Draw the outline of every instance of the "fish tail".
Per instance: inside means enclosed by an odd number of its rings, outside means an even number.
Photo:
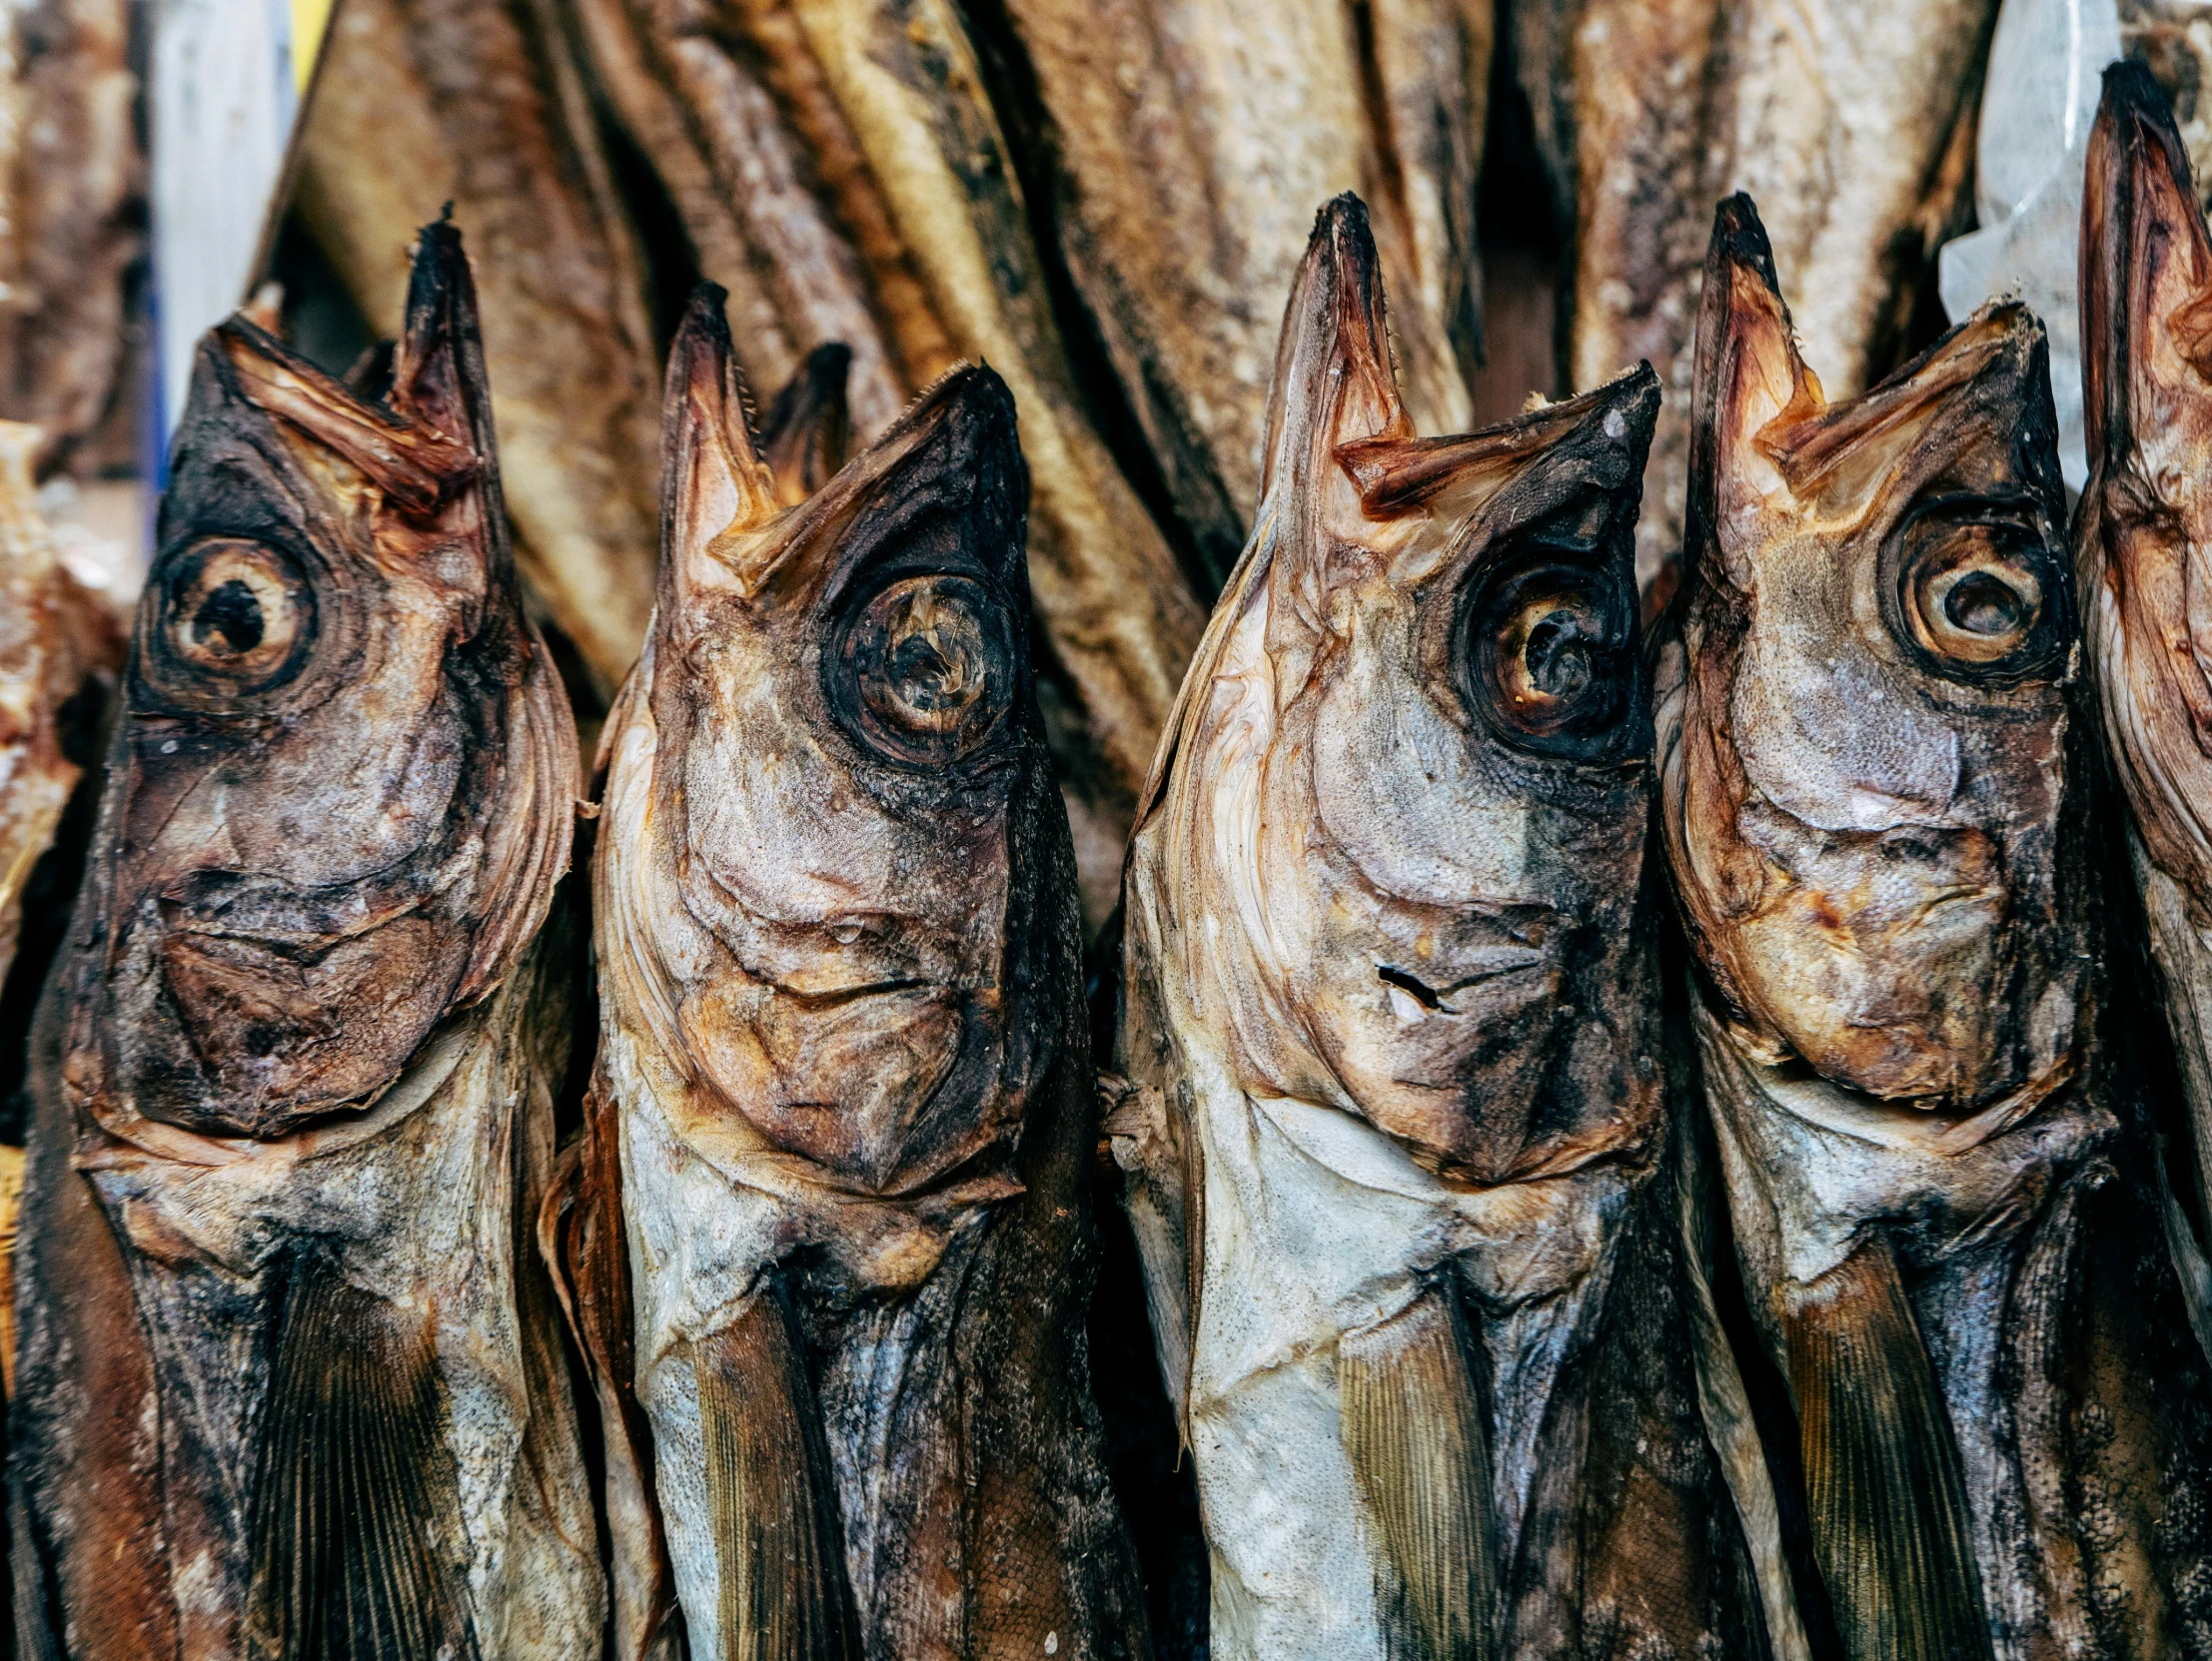
[[[1337,1364],[1342,1438],[1397,1580],[1386,1601],[1395,1604],[1390,1653],[1407,1661],[1489,1661],[1496,1653],[1497,1550],[1489,1493],[1492,1452],[1475,1347],[1457,1298],[1433,1286],[1406,1308],[1383,1321],[1340,1337]]]
[[[291,1278],[260,1440],[259,1471],[251,1512],[247,1653],[255,1661],[375,1661],[402,1655],[470,1661],[476,1650],[461,1573],[444,1543],[460,1536],[459,1486],[443,1433],[443,1413],[430,1333],[384,1300],[350,1285],[327,1258],[299,1258]]]
[[[1971,1541],[1961,1462],[1943,1402],[1892,1255],[1883,1246],[1866,1245],[1802,1290],[1784,1317],[1791,1385],[1796,1396],[1814,1550],[1851,1661],[1973,1661],[1993,1654]]]
[[[827,1448],[809,1382],[780,1301],[771,1293],[753,1297],[736,1319],[699,1344],[694,1355],[710,1505],[720,1551],[719,1620],[722,1661],[858,1661],[863,1649],[846,1576]]]

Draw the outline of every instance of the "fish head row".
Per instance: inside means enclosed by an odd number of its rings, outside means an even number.
[[[695,298],[671,356],[666,396],[662,578],[647,666],[608,728],[649,721],[654,760],[641,823],[609,798],[610,828],[647,898],[620,911],[627,951],[666,1017],[659,1043],[680,1058],[704,1127],[718,1117],[813,1165],[825,1183],[872,1196],[907,1196],[1010,1155],[1035,1081],[1056,1053],[1079,997],[1067,834],[1033,695],[1025,534],[1028,483],[1008,389],[987,367],[957,368],[925,392],[890,428],[809,492],[802,468],[781,469],[755,444],[717,289]]]
[[[152,1119],[211,1134],[273,1136],[370,1098],[394,1079],[436,1024],[501,981],[545,917],[570,841],[577,769],[573,723],[550,657],[523,613],[500,493],[473,287],[457,231],[442,222],[421,233],[389,396],[374,403],[316,369],[243,314],[202,341],[135,628],[111,764],[110,823],[89,906],[91,996],[80,999],[72,1063],[79,1086]]]
[[[2085,991],[2081,832],[2068,821],[2070,699],[2079,638],[2042,327],[2017,304],[1988,305],[1866,395],[1830,404],[1799,354],[1756,212],[1741,195],[1721,204],[1706,267],[1697,336],[1682,650],[1668,674],[1664,824],[1681,904],[1703,967],[1741,1031],[1768,1061],[1793,1056],[1832,1082],[1884,1099],[1947,1111],[1985,1102],[2051,1073],[2071,1055]]]
[[[1192,668],[1141,817],[1132,877],[1174,934],[1160,949],[1186,984],[1179,1002],[1216,1030],[1245,1092],[1328,1103],[1365,1118],[1438,1174],[1481,1185],[1522,1178],[1657,1112],[1643,1019],[1646,933],[1637,922],[1649,802],[1651,707],[1638,647],[1633,528],[1659,389],[1648,367],[1587,395],[1466,436],[1419,438],[1400,402],[1375,251],[1363,207],[1346,197],[1324,209],[1287,312],[1268,423],[1267,481],[1252,540]]]
[[[2086,630],[2113,761],[2149,858],[2197,898],[2212,895],[2212,245],[2184,149],[2164,95],[2142,64],[2124,61],[2109,68],[2088,151],[2081,247],[2086,418],[2092,469],[2078,510],[2076,537]]]

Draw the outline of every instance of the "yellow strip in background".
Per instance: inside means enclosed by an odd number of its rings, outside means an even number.
[[[335,0],[291,0],[291,59],[298,91],[304,95],[312,79],[322,42],[328,26]]]

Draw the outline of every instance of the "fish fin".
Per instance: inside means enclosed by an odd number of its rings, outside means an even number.
[[[816,348],[771,403],[759,429],[759,449],[773,476],[777,501],[788,507],[804,501],[840,469],[847,458],[852,434],[846,394],[852,351],[841,343],[828,343]]]
[[[781,1303],[771,1291],[749,1298],[734,1320],[695,1346],[694,1357],[710,1506],[720,1551],[719,1620],[722,1655],[732,1661],[859,1661],[862,1651],[858,1620],[847,1582],[834,1485],[811,1385]]]
[[[1993,1655],[1972,1544],[1961,1460],[1936,1380],[1889,1248],[1870,1242],[1794,1295],[1783,1316],[1791,1386],[1797,1402],[1813,1547],[1848,1654],[1864,1661],[1968,1661]]]
[[[631,1299],[620,1200],[618,1158],[611,1141],[603,1080],[595,1080],[585,1100],[585,1126],[562,1150],[539,1214],[539,1246],[597,1405],[605,1464],[602,1499],[611,1548],[612,1661],[642,1661],[660,1654],[674,1613],[673,1578],[656,1500],[649,1424],[634,1394]]]
[[[1496,1654],[1497,1532],[1490,1501],[1491,1448],[1476,1349],[1457,1299],[1432,1286],[1405,1309],[1374,1325],[1340,1336],[1337,1362],[1342,1438],[1396,1577],[1391,1655],[1404,1661],[1487,1661]]]
[[[297,1261],[289,1286],[260,1438],[259,1471],[252,1499],[246,1653],[256,1661],[289,1661],[310,1655],[330,1661],[376,1661],[401,1656],[467,1661],[477,1655],[464,1576],[447,1543],[461,1536],[458,1478],[446,1443],[435,1355],[427,1323],[350,1284],[329,1260],[312,1254]]]

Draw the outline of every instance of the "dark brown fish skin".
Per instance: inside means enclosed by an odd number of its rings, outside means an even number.
[[[2089,670],[2115,775],[2128,810],[2133,876],[2143,899],[2149,954],[2162,978],[2202,1194],[2212,1155],[2212,960],[2204,932],[2212,919],[2212,847],[2207,843],[2208,789],[2212,789],[2212,691],[2198,643],[2207,635],[2200,594],[2212,556],[2212,521],[2196,484],[2212,448],[2212,356],[2207,355],[2212,246],[2173,113],[2147,68],[2131,61],[2109,68],[2088,151],[2081,250],[2085,421],[2090,471],[2074,524]]]
[[[535,945],[567,856],[575,783],[574,731],[552,659],[524,616],[506,537],[473,292],[457,231],[441,223],[422,232],[390,402],[367,407],[242,318],[214,330],[202,348],[139,617],[91,868],[34,1040],[34,1130],[21,1266],[21,1385],[11,1422],[19,1643],[31,1656],[368,1656],[393,1644],[518,1656],[569,1654],[600,1626],[589,1509],[550,1298],[522,1246],[552,1155],[551,1102],[564,1052],[560,954]]]
[[[2212,1397],[2160,1226],[2155,1167],[2141,1107],[2117,1081],[2104,1005],[2099,806],[2077,678],[2078,642],[2041,330],[2018,306],[1987,307],[1872,392],[1830,405],[1797,355],[1762,231],[1747,197],[1721,204],[1708,257],[1698,338],[1686,588],[1660,652],[1661,822],[1697,972],[1693,1017],[1752,1329],[1793,1396],[1813,1559],[1851,1660],[2084,1653],[2117,1658],[2192,1653],[2205,1629]]]
[[[780,479],[754,446],[719,290],[702,285],[672,349],[666,395],[662,589],[653,636],[601,739],[606,778],[593,870],[603,1039],[573,1207],[548,1224],[613,1425],[608,1464],[641,1500],[617,1519],[618,1655],[664,1654],[671,1585],[693,1653],[910,1661],[1144,1653],[1142,1601],[1102,1466],[1083,1335],[1091,1247],[1085,1189],[1094,1134],[1072,855],[1028,680],[1023,468],[1007,390],[989,370],[955,370],[800,506],[780,507]]]
[[[1109,1121],[1146,1266],[1162,1361],[1182,1405],[1215,1559],[1213,1654],[1234,1657],[1763,1654],[1749,1558],[1700,1410],[1683,1290],[1659,1064],[1655,887],[1647,866],[1650,706],[1636,646],[1633,520],[1659,386],[1647,368],[1594,393],[1464,436],[1418,437],[1393,372],[1376,246],[1356,197],[1323,208],[1286,314],[1270,407],[1265,503],[1164,738],[1128,864],[1121,1100]]]

